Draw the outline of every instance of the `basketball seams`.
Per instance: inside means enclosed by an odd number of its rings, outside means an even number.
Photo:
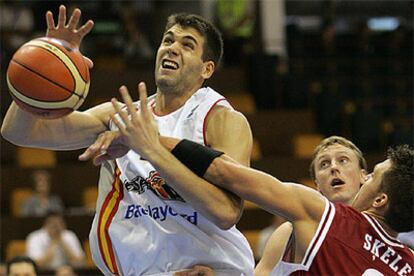
[[[37,45],[26,45],[29,46],[43,50],[47,53],[52,55],[56,57],[67,70],[73,80],[74,88],[73,90],[76,90],[76,80],[72,72],[65,62],[57,55],[51,51],[50,52],[47,48]],[[63,84],[58,84],[58,83],[50,79],[35,71],[34,71],[29,67],[17,60],[13,57],[12,61],[14,61],[19,64],[23,66],[33,72],[51,82],[54,83],[63,88],[71,93],[75,93],[69,88],[67,88],[62,85]],[[25,44],[22,48],[26,46]]]
[[[22,47],[31,46],[38,47],[54,55],[63,63],[70,73],[74,81],[75,87],[72,93],[76,94],[80,97],[84,96],[80,94],[84,92],[85,86],[87,82],[83,79],[76,65],[66,53],[58,47],[51,43],[43,40],[35,40],[27,43]],[[52,46],[56,51],[56,53],[44,45],[46,44]]]
[[[19,107],[31,113],[42,117],[46,119],[59,118],[66,115],[79,108],[83,103],[89,91],[90,83],[89,69],[84,59],[78,49],[67,45],[62,41],[46,37],[32,40],[21,46],[11,59],[6,76],[7,84],[12,97]]]
[[[15,59],[12,59],[11,62],[13,62],[27,70],[40,77],[57,86],[67,91],[68,93],[68,95],[64,100],[68,99],[71,96],[72,92],[72,91],[64,86],[54,81],[39,73],[35,71],[29,67],[21,63]],[[61,100],[52,101],[54,100],[48,100],[42,99],[42,101],[50,102],[54,102],[63,101]],[[31,98],[35,100],[39,100],[32,97],[25,95],[26,97]]]
[[[38,38],[40,39],[35,39],[35,41],[40,41],[46,43],[44,44],[49,44],[55,47],[59,50],[65,55],[66,55],[75,67],[79,73],[80,78],[86,83],[89,82],[86,78],[88,78],[89,69],[88,68],[82,57],[81,67],[82,65],[83,67],[83,71],[85,72],[85,78],[84,79],[80,71],[82,68],[78,68],[77,64],[70,59],[72,59],[68,53],[66,53],[71,51],[66,49],[69,48],[73,48],[67,42],[62,40],[60,41],[56,39],[52,38]],[[62,44],[59,43],[64,43],[67,45],[66,46]]]
[[[9,89],[12,94],[19,100],[25,103],[34,107],[48,109],[69,108],[73,109],[73,107],[77,105],[77,102],[81,99],[77,94],[73,94],[68,98],[62,101],[54,102],[47,102],[34,99],[20,93],[11,83],[8,77],[8,75],[6,78]]]

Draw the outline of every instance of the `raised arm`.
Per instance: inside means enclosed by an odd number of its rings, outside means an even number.
[[[36,117],[29,113],[21,110],[13,101],[7,112],[2,125],[1,133],[4,138],[17,145],[23,146],[44,148],[58,150],[67,150],[83,148],[93,143],[96,138],[98,133],[105,131],[107,123],[113,110],[110,104],[104,104],[84,112],[75,112],[65,117],[52,120],[46,120]],[[53,15],[49,10],[46,14],[47,32],[47,36],[65,40],[78,49],[85,35],[89,33],[93,26],[91,19],[79,28],[77,28],[80,19],[81,11],[76,8],[67,22],[66,17],[66,8],[62,5],[59,9],[58,21],[56,25],[53,19]],[[89,66],[92,67],[92,63],[89,59],[85,58]]]
[[[84,112],[80,112],[76,111],[62,118],[50,120],[39,118],[21,109],[13,102],[9,108],[4,119],[1,129],[1,133],[4,138],[14,144],[21,146],[42,148],[56,150],[71,150],[83,148],[88,146],[94,142],[98,134],[106,130],[109,119],[113,112],[112,106],[108,103],[97,106]]]

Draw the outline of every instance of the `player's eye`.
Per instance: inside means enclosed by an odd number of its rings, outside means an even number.
[[[345,164],[348,163],[349,159],[345,157],[341,157],[343,158],[339,158],[341,159],[339,160],[341,164]]]
[[[163,44],[167,44],[168,45],[172,43],[174,41],[169,37],[165,37],[163,40]]]
[[[319,163],[319,167],[323,169],[324,168],[325,168],[329,166],[329,161],[325,160],[323,161],[322,161]]]
[[[183,43],[183,44],[185,48],[194,49],[194,45],[191,43],[185,42],[187,43]]]

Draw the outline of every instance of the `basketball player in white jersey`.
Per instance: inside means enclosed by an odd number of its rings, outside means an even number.
[[[122,135],[123,143],[153,164],[169,183],[179,182],[183,185],[192,186],[193,179],[201,175],[207,180],[219,186],[235,192],[243,198],[252,201],[268,211],[283,216],[292,222],[295,239],[295,259],[291,262],[280,262],[270,274],[274,275],[412,275],[414,271],[414,252],[397,240],[398,232],[412,231],[414,226],[412,208],[414,197],[414,150],[405,144],[389,151],[386,160],[377,164],[372,173],[368,175],[352,203],[352,207],[339,203],[331,203],[318,192],[302,185],[283,182],[265,173],[243,166],[222,152],[211,149],[187,140],[179,140],[167,137],[161,137],[151,113],[147,108],[145,85],[141,84],[139,88],[141,102],[140,109],[136,110],[125,87],[120,90],[123,99],[127,107],[127,111],[121,109],[120,105],[114,98],[113,105],[119,115],[114,121]]]
[[[217,275],[252,275],[254,263],[252,253],[246,239],[234,226],[241,216],[243,204],[239,197],[209,183],[199,176],[190,187],[176,183],[169,185],[151,164],[131,150],[114,162],[106,162],[102,165],[96,214],[90,234],[91,248],[95,263],[105,275],[168,275],[188,269],[199,263],[213,267]],[[150,107],[157,121],[161,134],[179,138],[186,138],[213,148],[225,151],[242,164],[248,165],[252,143],[251,131],[247,121],[242,114],[233,110],[225,98],[204,84],[213,75],[222,55],[222,41],[220,33],[209,23],[200,17],[184,14],[169,17],[156,59],[155,72],[157,91],[149,101]],[[117,127],[110,121],[115,111],[109,102],[82,112],[76,111],[63,118],[51,120],[42,120],[20,109],[16,104],[12,103],[6,114],[1,131],[4,138],[17,145],[58,150],[71,150],[89,147],[104,132]],[[76,8],[66,25],[66,9],[61,5],[57,25],[54,24],[52,12],[46,13],[48,36],[65,40],[78,48],[84,36],[92,29],[93,22],[89,21],[78,29],[80,10]]]

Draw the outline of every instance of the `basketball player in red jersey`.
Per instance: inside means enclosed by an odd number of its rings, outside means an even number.
[[[339,202],[347,205],[351,205],[354,198],[358,192],[366,176],[367,168],[366,162],[360,150],[350,141],[342,137],[332,136],[325,139],[315,148],[310,166],[310,176],[316,184],[319,191],[331,202]],[[255,269],[255,276],[263,276],[268,275],[282,258],[286,261],[294,259],[294,252],[293,247],[294,243],[293,228],[291,222],[285,222],[272,233],[267,242],[261,259]]]
[[[180,181],[191,187],[195,174],[190,173],[188,168],[176,159],[166,147],[170,149],[193,170],[202,175],[210,182],[234,192],[242,198],[252,201],[268,211],[286,217],[292,224],[295,237],[295,260],[291,263],[280,262],[270,275],[412,275],[414,271],[414,253],[396,239],[398,232],[413,231],[414,150],[407,145],[400,146],[395,149],[390,149],[386,160],[376,165],[372,173],[367,176],[363,185],[353,201],[352,207],[339,203],[331,203],[318,192],[302,185],[283,182],[263,172],[243,166],[226,155],[187,141],[179,141],[169,138],[160,138],[151,114],[148,110],[145,102],[146,96],[145,86],[141,84],[139,88],[141,102],[140,111],[136,112],[129,97],[128,91],[124,88],[120,90],[123,100],[127,105],[130,118],[121,110],[117,101],[113,100],[114,107],[120,115],[122,123],[116,120],[125,144],[145,158],[151,161],[168,182]],[[208,166],[203,165],[205,160],[210,160]]]

